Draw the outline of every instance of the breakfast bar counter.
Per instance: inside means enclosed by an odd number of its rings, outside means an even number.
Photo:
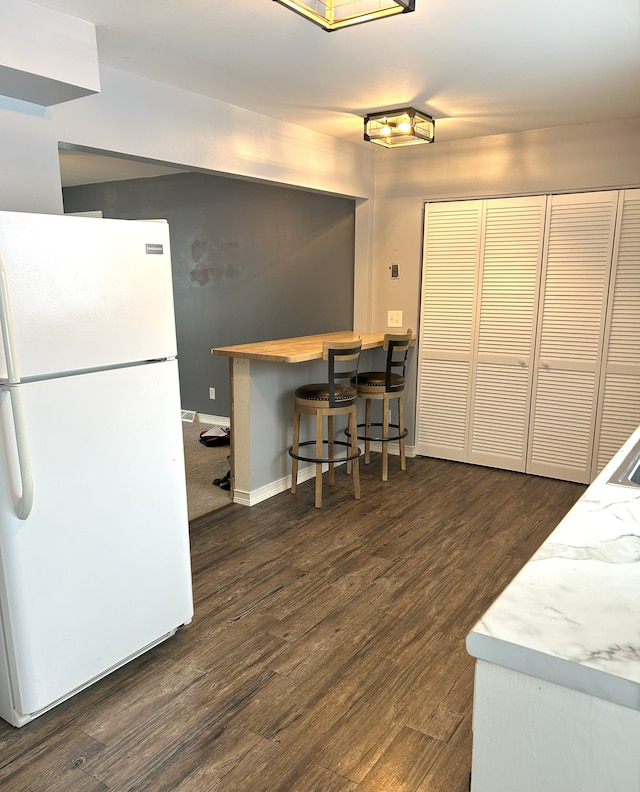
[[[323,345],[325,341],[347,341],[360,338],[362,342],[361,368],[371,367],[375,350],[382,348],[386,331],[372,332],[340,331],[328,333],[215,348],[211,350],[212,355],[229,357],[230,366],[231,404],[231,462],[232,498],[234,502],[251,506],[285,490],[290,486],[290,460],[288,449],[292,440],[293,394],[296,388],[304,383],[326,380],[326,362],[322,360]],[[301,470],[300,481],[314,474],[313,466]]]
[[[352,331],[340,331],[329,333],[321,334],[215,348],[211,350],[213,355],[226,356],[236,359],[238,358],[287,363],[297,363],[321,359],[324,341],[348,341],[361,338],[363,350],[374,348],[382,345],[384,338],[384,332],[372,332],[360,333]]]

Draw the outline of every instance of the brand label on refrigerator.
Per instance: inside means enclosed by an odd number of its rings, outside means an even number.
[[[162,255],[164,251],[163,250],[163,244],[153,243],[146,243],[146,254],[158,254]]]

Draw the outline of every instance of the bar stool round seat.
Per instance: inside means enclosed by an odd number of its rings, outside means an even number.
[[[407,433],[404,405],[405,373],[407,358],[413,334],[409,330],[402,334],[385,334],[383,347],[387,354],[385,371],[371,371],[359,373],[357,381],[352,380],[359,397],[365,400],[365,422],[358,425],[358,439],[365,442],[364,464],[370,464],[370,449],[372,441],[381,443],[382,461],[382,481],[388,481],[388,469],[389,443],[399,441],[400,470],[406,470],[406,455],[405,440]],[[372,401],[382,401],[382,413],[380,422],[372,422]],[[397,423],[391,423],[391,401],[397,401]],[[381,433],[374,433],[374,428],[381,428]],[[400,369],[401,373],[394,372],[393,368]]]
[[[295,398],[310,402],[328,402],[330,395],[329,387],[327,383],[316,383],[302,386],[296,389],[295,394]],[[340,384],[336,384],[335,395],[335,405],[346,406],[357,397],[357,391],[354,386]]]
[[[391,371],[388,384],[386,372],[382,371],[373,371],[364,373],[359,375],[357,389],[359,395],[364,395],[365,393],[380,394],[384,391],[391,393],[397,393],[403,390],[405,385],[405,378]]]
[[[323,346],[323,359],[328,361],[328,375],[327,382],[302,385],[295,390],[294,405],[293,445],[287,450],[292,459],[291,492],[296,493],[299,461],[315,463],[315,507],[320,508],[322,504],[322,465],[328,464],[328,484],[333,485],[335,481],[334,468],[336,462],[347,463],[347,473],[351,473],[354,485],[354,497],[360,499],[360,486],[358,460],[361,452],[357,442],[357,388],[349,380],[357,381],[357,369],[362,340],[341,342],[326,342]],[[300,442],[300,431],[301,417],[305,414],[315,416],[315,439]],[[346,414],[350,437],[348,441],[335,439],[334,417]],[[300,453],[300,448],[315,445],[314,455]],[[326,439],[324,435],[325,417],[327,426]]]

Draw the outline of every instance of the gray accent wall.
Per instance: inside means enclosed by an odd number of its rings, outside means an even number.
[[[175,307],[182,403],[183,408],[218,416],[230,416],[229,371],[228,359],[210,355],[212,347],[351,329],[353,325],[354,278],[355,200],[207,174],[186,173],[167,176],[69,187],[63,193],[65,212],[100,210],[108,218],[141,219],[167,219],[170,228]],[[209,387],[216,388],[216,400],[209,400]]]

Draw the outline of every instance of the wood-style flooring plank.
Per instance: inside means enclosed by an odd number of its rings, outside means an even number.
[[[295,792],[356,792],[358,785],[316,764],[312,764],[297,776],[295,788]]]
[[[102,737],[107,744],[101,755],[86,763],[85,770],[106,784],[109,789],[121,790],[128,789],[169,792],[199,765],[208,761],[230,718],[242,707],[243,703],[259,693],[272,676],[271,672],[246,669],[232,684],[221,687],[208,675],[201,677],[188,686],[179,700],[158,707],[153,717],[143,720],[110,725],[110,734]]]
[[[0,787],[6,792],[318,792],[466,792],[471,762],[471,725],[474,663],[464,650],[467,631],[542,542],[586,488],[581,485],[433,459],[411,459],[401,474],[391,459],[389,482],[380,482],[380,454],[372,454],[372,465],[361,465],[362,499],[353,499],[352,479],[339,470],[333,488],[325,484],[323,509],[314,509],[313,480],[253,507],[230,505],[191,524],[195,614],[193,621],[168,641],[19,730],[0,722]]]
[[[403,726],[399,733],[383,753],[379,760],[358,786],[358,792],[411,792],[416,791],[444,748],[444,743],[422,733]]]
[[[45,792],[103,792],[109,788],[84,771],[87,763],[105,749],[104,745],[80,731],[70,729],[64,733],[53,734],[33,748],[29,753],[6,764],[0,770],[0,788],[5,792]]]
[[[171,768],[172,782],[171,792],[209,792],[213,790],[231,790],[232,787],[228,785],[227,774],[242,761],[244,757],[262,743],[269,743],[258,735],[241,728],[225,727],[213,735],[214,739],[208,742],[206,755],[199,757],[192,751],[187,750],[181,754],[177,761],[183,768]]]
[[[471,718],[469,717],[464,719],[448,741],[443,744],[442,750],[419,785],[412,792],[466,792],[469,788],[471,747],[472,741]]]

